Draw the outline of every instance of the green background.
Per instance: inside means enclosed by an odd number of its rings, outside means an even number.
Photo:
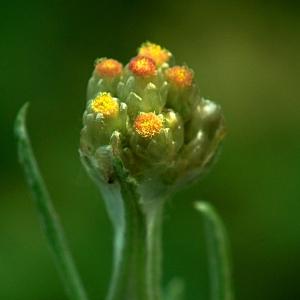
[[[18,110],[25,101],[31,101],[28,125],[37,157],[65,229],[81,273],[91,299],[104,299],[110,275],[112,246],[112,230],[103,205],[96,189],[87,177],[78,159],[78,143],[87,81],[91,73],[94,59],[103,56],[114,57],[125,63],[132,57],[141,42],[148,40],[162,44],[174,53],[177,63],[186,63],[194,69],[203,95],[222,104],[227,121],[228,135],[219,161],[209,175],[197,185],[179,193],[167,207],[164,220],[164,284],[175,275],[186,279],[187,300],[207,299],[208,284],[201,218],[193,209],[193,202],[201,198],[212,202],[224,219],[231,240],[236,298],[246,300],[289,300],[300,299],[300,104],[299,80],[300,76],[300,8],[296,1],[128,1],[52,1],[6,1],[0,4],[0,177],[0,300],[62,300],[66,298],[39,227],[37,216],[16,157],[16,149],[13,134],[13,121]]]

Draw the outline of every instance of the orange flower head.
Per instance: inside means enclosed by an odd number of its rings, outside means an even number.
[[[147,42],[146,42],[139,48],[138,53],[139,55],[151,58],[158,66],[161,65],[166,62],[170,59],[172,55],[168,50],[163,48],[159,45],[153,43]]]
[[[122,64],[116,60],[112,59],[102,59],[96,64],[95,68],[96,72],[99,76],[106,77],[115,77],[121,75],[122,71]]]
[[[136,117],[134,124],[134,128],[135,130],[141,137],[146,138],[151,138],[159,133],[163,127],[163,121],[161,117],[153,113],[142,113]]]
[[[181,88],[183,88],[191,86],[193,81],[193,75],[192,71],[188,68],[184,66],[175,66],[166,70],[166,76],[168,80],[168,81]]]
[[[112,97],[110,93],[104,92],[96,96],[96,97],[93,101],[92,99],[91,107],[94,113],[100,113],[105,117],[114,117],[118,115],[119,110],[119,106],[117,101]]]
[[[154,60],[148,57],[144,56],[136,56],[131,60],[129,64],[129,68],[131,72],[138,76],[145,77],[154,76],[156,73],[156,65]]]

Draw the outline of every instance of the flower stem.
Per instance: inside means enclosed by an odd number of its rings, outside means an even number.
[[[146,254],[145,244],[146,226],[143,216],[135,200],[130,197],[126,197],[126,199],[122,199],[123,206],[124,220],[123,222],[119,222],[118,226],[114,226],[115,231],[114,250],[114,266],[110,289],[107,299],[110,300],[130,300],[144,299],[149,300],[146,296],[145,267],[144,263]],[[102,193],[104,198],[109,198],[105,202],[112,200],[107,187],[104,188],[105,192]]]
[[[146,242],[147,246],[147,263],[146,267],[147,277],[147,287],[149,298],[151,300],[157,300],[161,298],[161,286],[160,288],[161,280],[161,271],[162,255],[161,246],[162,224],[162,220],[163,204],[161,200],[158,200],[158,204],[150,211],[147,217],[147,238]]]
[[[65,289],[68,295],[71,300],[86,300],[88,299],[82,284],[66,242],[62,228],[43,179],[40,173],[39,168],[35,159],[25,125],[26,117],[26,113],[28,106],[27,102],[21,109],[17,117],[15,127],[15,131],[18,143],[18,152],[20,161],[24,169],[27,181],[31,189],[39,215],[43,230],[51,250],[58,269],[64,284]]]
[[[110,288],[108,293],[107,300],[161,300],[161,295],[160,279],[161,275],[161,227],[162,205],[156,205],[148,209],[143,209],[141,204],[142,200],[137,190],[136,184],[130,180],[122,170],[118,168],[118,181],[109,184],[99,181],[97,182],[107,207],[108,213],[113,223],[115,232],[114,249],[114,265]],[[158,201],[155,203],[162,203],[162,201]]]

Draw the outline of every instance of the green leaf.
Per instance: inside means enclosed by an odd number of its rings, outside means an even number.
[[[28,136],[25,123],[26,119],[26,115],[29,104],[27,102],[20,110],[16,119],[15,126],[15,132],[17,139],[19,160],[24,170],[27,182],[32,192],[34,201],[38,211],[43,231],[48,241],[49,246],[51,250],[58,269],[64,284],[65,289],[70,299],[75,300],[88,300],[75,266],[66,242],[64,236],[63,230],[59,221],[43,179],[33,153],[29,137]]]
[[[185,285],[183,280],[179,278],[173,278],[169,283],[166,288],[165,295],[165,300],[182,300],[184,299],[184,295]]]
[[[222,221],[213,207],[209,204],[205,202],[195,202],[195,208],[202,213],[206,240],[209,269],[210,283],[210,300],[233,300],[233,294],[231,278],[231,269],[229,255],[229,250],[226,232]]]

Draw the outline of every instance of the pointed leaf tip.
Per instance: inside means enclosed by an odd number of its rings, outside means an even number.
[[[15,124],[14,128],[15,134],[20,139],[22,132],[23,134],[26,129],[25,130],[25,125],[27,113],[30,104],[31,103],[27,102],[23,104],[23,105],[18,112],[17,116],[15,120]]]
[[[211,205],[209,203],[203,202],[195,202],[194,204],[194,208],[199,211],[202,212],[206,212],[212,209]]]

